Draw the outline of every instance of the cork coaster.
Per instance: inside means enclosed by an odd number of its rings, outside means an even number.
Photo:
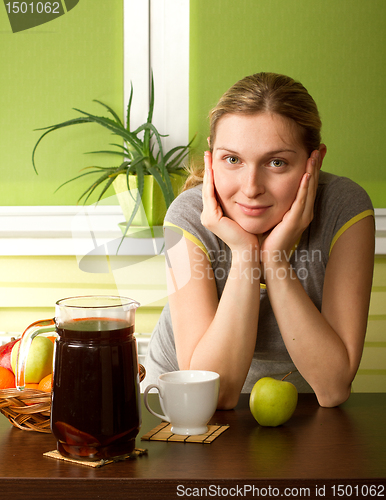
[[[42,455],[52,458],[60,460],[67,462],[85,466],[96,468],[100,467],[104,465],[119,461],[130,459],[134,459],[147,453],[146,449],[135,448],[133,452],[127,455],[120,456],[113,459],[102,459],[99,461],[93,461],[79,460],[72,458],[62,456],[57,450],[46,452]]]
[[[141,440],[150,441],[163,441],[174,442],[197,443],[210,444],[221,434],[229,428],[229,425],[208,425],[208,430],[205,434],[188,436],[175,434],[171,432],[171,424],[163,421],[162,423],[141,437]]]

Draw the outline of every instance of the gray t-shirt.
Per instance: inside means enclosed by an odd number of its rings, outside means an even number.
[[[320,171],[319,183],[315,202],[314,219],[304,232],[292,254],[281,258],[289,258],[293,270],[316,307],[321,310],[324,275],[331,250],[335,242],[346,229],[356,222],[367,216],[373,216],[373,206],[366,192],[358,185],[349,179]],[[226,244],[201,224],[200,219],[203,206],[202,201],[202,184],[184,192],[175,199],[166,215],[164,225],[166,230],[175,232],[177,242],[182,235],[196,243],[206,254],[210,260],[216,283],[219,300],[227,279],[231,263],[231,252]],[[297,370],[288,353],[272,310],[265,285],[261,285],[258,331],[254,355],[242,392],[250,392],[256,381],[265,375],[280,379],[290,371],[294,371],[288,378],[297,388],[299,392],[312,392],[311,388]],[[159,374],[179,369],[176,354],[170,311],[167,303],[151,337],[145,365],[147,372],[145,384],[156,383]]]

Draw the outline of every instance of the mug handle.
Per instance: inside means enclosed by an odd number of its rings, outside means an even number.
[[[155,416],[161,419],[170,423],[170,419],[164,415],[160,414],[157,413],[150,408],[148,401],[148,394],[150,390],[154,388],[158,390],[159,394],[160,393],[160,389],[158,385],[154,384],[150,384],[152,385],[147,386],[144,392],[144,403],[148,411]]]
[[[45,320],[40,320],[33,323],[25,330],[22,336],[20,341],[20,345],[17,356],[16,365],[16,388],[19,390],[25,390],[25,369],[26,361],[29,349],[33,339],[39,334],[48,332],[55,331],[55,319],[47,319]]]

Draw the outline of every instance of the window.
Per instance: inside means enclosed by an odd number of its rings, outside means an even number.
[[[150,78],[152,70],[154,76],[155,94],[154,123],[161,134],[169,134],[164,140],[164,146],[167,151],[176,145],[187,144],[189,138],[189,0],[124,0],[124,105],[126,109],[130,93],[130,83],[133,82],[134,94],[132,109],[132,122],[134,127],[143,123],[146,119],[149,103]]]

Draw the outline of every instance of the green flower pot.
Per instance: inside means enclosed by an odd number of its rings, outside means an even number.
[[[152,175],[145,175],[144,180],[144,189],[142,197],[142,202],[131,224],[132,226],[149,227],[162,226],[166,212],[166,206],[162,191]],[[137,180],[137,176],[133,175],[129,175],[129,183],[132,193],[130,194],[127,188],[126,175],[122,174],[117,176],[113,183],[113,185],[126,221],[129,221],[131,215],[135,205],[136,190],[138,189]],[[185,177],[177,175],[170,178],[175,196],[177,196],[185,181]]]

